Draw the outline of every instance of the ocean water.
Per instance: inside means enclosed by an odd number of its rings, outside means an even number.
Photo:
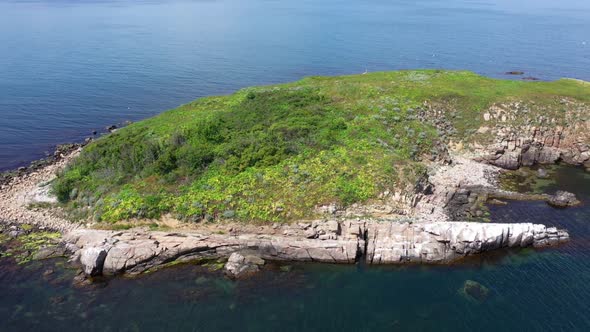
[[[119,277],[93,286],[73,287],[71,281],[75,271],[64,268],[63,261],[46,261],[17,266],[9,258],[0,259],[0,331],[311,331],[590,331],[590,178],[590,174],[578,169],[566,167],[558,170],[555,176],[558,184],[544,187],[545,193],[563,189],[576,193],[583,203],[580,207],[555,209],[542,202],[512,202],[506,206],[491,205],[491,219],[495,222],[534,222],[566,228],[571,232],[571,242],[555,248],[500,251],[471,258],[452,266],[368,266],[360,265],[296,264],[286,273],[277,266],[268,267],[253,278],[234,282],[224,278],[221,272],[209,272],[206,268],[192,265],[177,266],[133,279]],[[466,280],[474,280],[489,289],[489,296],[481,302],[466,298],[460,291]],[[43,276],[50,268],[54,273]]]
[[[590,80],[590,0],[214,0],[0,0],[0,170],[18,167],[44,155],[56,144],[81,140],[111,124],[142,119],[205,95],[226,94],[247,86],[291,81],[310,75],[331,75],[411,68],[467,69],[492,77],[506,77],[503,72],[522,69],[527,75],[547,80],[568,77]]]

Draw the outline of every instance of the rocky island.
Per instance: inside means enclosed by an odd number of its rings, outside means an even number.
[[[118,130],[62,155],[49,165],[19,170],[16,175],[4,178],[0,192],[0,220],[6,224],[29,224],[63,233],[61,240],[42,244],[64,248],[53,252],[70,255],[88,276],[146,272],[177,261],[229,260],[226,269],[233,277],[253,272],[267,260],[381,264],[408,263],[450,263],[469,255],[502,248],[554,246],[569,239],[567,231],[537,224],[497,224],[486,222],[486,201],[502,199],[537,199],[562,208],[580,203],[565,191],[553,196],[510,192],[497,187],[500,172],[538,164],[566,163],[590,169],[590,84],[567,79],[552,82],[529,82],[491,79],[463,71],[424,70],[375,73],[340,77],[310,77],[294,83],[243,89],[230,96],[204,98]]]

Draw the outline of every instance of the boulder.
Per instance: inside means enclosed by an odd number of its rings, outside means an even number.
[[[562,207],[560,208],[572,206],[579,204],[580,202],[573,193],[568,192],[564,191],[558,191],[552,196],[551,196],[547,202],[550,205],[556,207]]]
[[[248,276],[253,274],[259,271],[260,266],[264,265],[265,261],[261,258],[255,255],[251,254],[244,254],[237,252],[233,252],[230,256],[224,268],[226,275],[232,278],[240,278]]]
[[[520,159],[520,153],[517,151],[510,151],[512,152],[507,152],[503,153],[500,157],[493,162],[493,164],[501,168],[514,170],[519,168],[520,164],[519,157]]]
[[[528,146],[525,148],[523,148],[521,156],[521,165],[524,166],[531,166],[535,164],[539,159],[540,152],[538,148],[534,146]]]
[[[80,262],[82,265],[85,276],[96,276],[101,275],[105,259],[108,253],[108,248],[104,247],[90,247],[81,250],[80,258]]]
[[[537,177],[543,179],[545,179],[549,177],[548,173],[545,169],[541,168],[540,167],[537,171]]]
[[[317,232],[315,228],[313,228],[309,227],[311,228],[306,229],[304,233],[306,238],[310,239],[318,237],[317,236]]]
[[[558,161],[561,156],[559,149],[555,148],[545,147],[540,150],[540,152],[538,156],[538,163],[543,164],[552,164]]]

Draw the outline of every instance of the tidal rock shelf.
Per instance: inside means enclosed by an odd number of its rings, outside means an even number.
[[[65,235],[66,246],[73,253],[72,260],[81,264],[85,274],[89,276],[122,274],[120,273],[137,274],[177,261],[186,261],[227,258],[233,253],[242,252],[253,253],[265,260],[340,263],[350,264],[363,260],[370,264],[435,263],[450,263],[466,256],[503,248],[540,247],[557,245],[568,240],[570,236],[566,231],[531,223],[515,224],[505,224],[458,222],[443,222],[416,224],[395,222],[359,221],[337,221],[331,220],[298,225],[280,235],[272,234],[213,234],[128,231],[121,232],[83,229],[74,230]]]

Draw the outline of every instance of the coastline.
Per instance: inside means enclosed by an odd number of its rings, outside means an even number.
[[[334,95],[325,100],[319,92],[286,85],[275,88],[261,87],[241,90],[232,95],[199,100],[99,139],[82,153],[83,145],[70,145],[71,149],[55,153],[53,158],[0,179],[0,221],[59,231],[71,262],[81,266],[87,278],[105,274],[138,273],[179,261],[221,259],[229,270],[253,270],[265,260],[280,260],[382,264],[425,263],[448,264],[470,255],[503,248],[555,246],[570,239],[567,231],[532,223],[489,224],[488,200],[539,200],[561,208],[580,204],[574,194],[559,191],[554,195],[526,194],[500,190],[499,174],[525,166],[562,163],[590,167],[589,123],[583,117],[589,110],[585,99],[577,100],[580,88],[575,82],[554,82],[550,94],[543,90],[544,102],[532,101],[522,90],[466,72],[413,71],[369,74],[361,78],[371,86],[387,86],[391,95],[397,95],[395,80],[408,85],[407,92],[420,93],[420,101],[385,100],[364,116],[366,121],[352,121],[349,128],[344,118],[331,116],[300,131],[291,125],[309,120],[319,103],[327,102],[345,115],[360,116],[341,103],[342,99],[361,104],[375,100],[373,92],[357,96],[339,88],[341,79],[349,80],[349,87],[358,88],[357,77],[313,79],[318,89]],[[472,100],[461,108],[421,86],[426,81],[470,93],[488,103],[484,110],[472,111],[478,105]],[[269,136],[251,138],[250,126],[280,121],[273,112],[260,113],[282,103],[288,104],[278,138],[285,144],[277,150]],[[456,83],[456,76],[485,85],[492,84],[505,95],[503,100],[492,94],[483,96]],[[211,105],[218,105],[213,124],[217,131],[233,118],[227,137],[208,132],[209,123],[193,116],[206,114]],[[205,131],[175,132],[178,118]],[[332,133],[324,143],[323,134],[307,143],[308,131]],[[194,175],[208,180],[180,190]],[[378,128],[376,135],[358,138],[357,133]],[[219,156],[200,152],[222,146]],[[147,140],[143,135],[152,129],[160,131]],[[286,144],[299,136],[298,146]],[[338,141],[335,135],[345,133],[346,139]],[[253,139],[244,147],[243,136]],[[292,84],[305,85],[306,79]],[[125,181],[112,181],[119,175]],[[76,163],[64,168],[77,157]]]
[[[168,231],[153,231],[144,226],[122,231],[91,228],[98,225],[70,222],[59,207],[45,208],[28,207],[32,203],[56,203],[55,198],[50,196],[46,184],[81,152],[81,147],[64,156],[60,160],[14,179],[0,188],[0,221],[6,224],[12,223],[34,225],[41,230],[59,231],[62,235],[58,244],[39,249],[52,254],[69,256],[70,263],[79,266],[83,272],[82,279],[105,275],[136,275],[180,262],[202,262],[214,260],[225,262],[235,253],[246,254],[263,260],[354,264],[362,261],[369,264],[453,264],[467,256],[505,248],[542,247],[558,245],[570,240],[567,231],[535,224],[503,224],[450,221],[448,211],[442,208],[465,193],[468,188],[478,188],[481,193],[499,192],[496,182],[500,169],[455,154],[453,165],[435,166],[431,178],[433,191],[429,196],[419,193],[411,200],[414,210],[412,214],[393,218],[375,218],[343,216],[331,216],[319,219],[268,225],[227,222],[176,227]]]
[[[21,172],[14,176],[4,183],[0,184],[0,222],[7,223],[14,223],[29,224],[64,233],[80,227],[81,225],[67,221],[60,212],[59,207],[54,207],[50,209],[45,209],[30,207],[31,202],[53,204],[58,201],[49,195],[49,182],[55,178],[57,173],[61,170],[74,158],[80,153],[82,146],[77,146],[77,148],[71,150],[64,154],[62,153],[54,160],[49,162],[45,165],[27,172]]]

